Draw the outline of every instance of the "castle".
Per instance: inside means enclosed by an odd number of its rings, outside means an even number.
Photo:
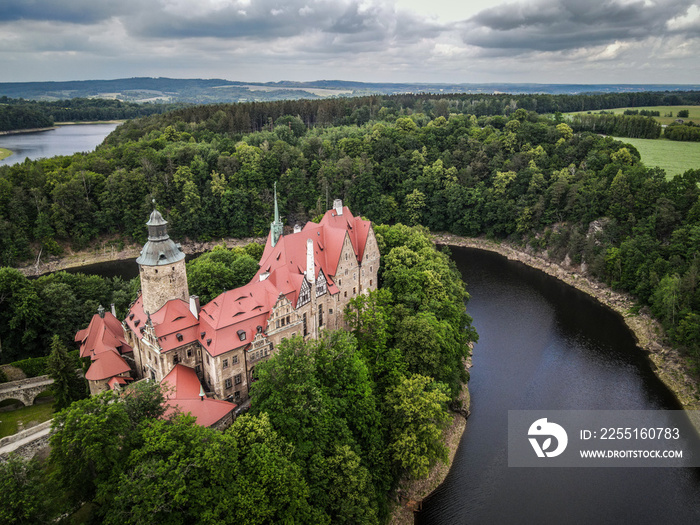
[[[284,235],[275,197],[275,214],[256,276],[247,285],[222,293],[200,309],[198,297],[189,295],[184,254],[167,233],[167,222],[155,208],[148,221],[148,239],[137,261],[140,270],[141,292],[121,324],[112,313],[101,312],[93,318],[89,327],[75,335],[83,357],[90,356],[93,363],[86,374],[92,394],[111,388],[118,388],[136,377],[168,383],[171,387],[171,399],[184,409],[191,404],[200,424],[215,417],[227,407],[244,404],[247,400],[257,364],[269,358],[284,339],[296,336],[315,339],[323,329],[337,329],[345,326],[343,315],[345,307],[353,297],[377,288],[379,250],[370,222],[354,216],[338,199],[318,224],[309,221],[303,228],[295,226],[293,233]],[[197,397],[207,405],[212,413],[200,416],[196,413],[205,407],[196,403]],[[181,398],[196,402],[181,403]]]

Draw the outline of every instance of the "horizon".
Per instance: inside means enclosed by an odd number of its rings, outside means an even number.
[[[366,83],[417,84],[506,84],[623,85],[666,84],[700,84],[700,10],[697,0],[595,0],[582,4],[574,0],[483,0],[455,5],[447,0],[434,0],[429,5],[415,0],[293,0],[280,5],[274,0],[126,0],[119,3],[89,0],[67,0],[58,5],[50,0],[6,0],[0,19],[0,64],[5,82],[58,82],[148,77],[183,79],[246,79],[238,82],[317,82],[308,78],[343,78]]]

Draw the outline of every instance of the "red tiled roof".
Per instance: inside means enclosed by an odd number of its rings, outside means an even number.
[[[333,295],[339,292],[332,278],[336,273],[344,241],[349,238],[359,261],[363,255],[371,223],[353,216],[348,208],[344,206],[342,215],[338,216],[335,210],[328,210],[319,224],[308,222],[301,232],[282,236],[273,248],[269,235],[260,264],[260,269],[251,282],[244,286],[223,293],[201,308],[198,321],[189,311],[187,303],[179,299],[169,301],[150,317],[160,344],[164,351],[198,340],[211,356],[217,356],[250,343],[259,329],[265,332],[270,313],[280,296],[286,296],[295,308],[305,275],[307,255],[307,240],[312,238],[314,255],[314,278],[318,278],[321,271],[325,274],[329,293]],[[126,324],[138,335],[147,321],[140,296],[130,309]],[[177,333],[183,338],[177,341]],[[246,337],[241,340],[242,332]]]
[[[280,295],[273,281],[257,279],[242,287],[222,293],[200,309],[199,341],[211,356],[216,356],[231,350],[250,343],[258,331],[258,326],[265,332],[270,312]],[[241,340],[239,332],[245,333],[245,338]]]
[[[208,427],[216,423],[236,408],[236,404],[204,397],[200,397],[201,385],[194,369],[178,363],[161,382],[169,387],[165,393],[167,398],[165,416],[170,415],[178,411],[189,413],[196,418],[196,423],[202,426]]]
[[[75,337],[75,341],[80,343],[80,357],[90,357],[93,359],[98,355],[107,351],[116,351],[122,354],[134,351],[126,342],[122,326],[119,320],[110,312],[105,312],[104,318],[97,314],[94,315],[87,328],[79,331]]]
[[[172,299],[164,304],[159,310],[151,315],[151,320],[160,345],[163,351],[168,351],[182,346],[197,340],[199,323],[190,310],[188,304],[181,299]],[[146,324],[147,316],[144,311],[142,298],[140,295],[130,309],[125,321],[133,332],[140,335],[140,329]]]
[[[86,379],[94,381],[107,379],[130,370],[130,366],[126,362],[115,350],[108,350],[98,354],[94,357],[90,367],[85,375]]]
[[[129,382],[133,381],[133,378],[129,377],[119,376],[114,376],[107,383],[110,388],[114,388],[114,385],[117,384],[121,386],[125,385]]]

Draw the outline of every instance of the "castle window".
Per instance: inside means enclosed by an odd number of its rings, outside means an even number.
[[[224,369],[228,368],[229,364],[228,359],[223,359],[222,364],[222,368]]]
[[[303,335],[306,336],[308,335],[307,326],[307,315],[305,312],[303,315]]]
[[[233,356],[232,359],[232,364],[237,364],[238,362],[238,356]]]
[[[370,281],[369,285],[372,286],[373,282],[373,281],[371,278]]]
[[[179,361],[179,357],[178,354],[175,354],[173,357],[173,365],[177,365]]]
[[[236,385],[240,384],[242,381],[242,379],[241,374],[237,374],[234,379]]]
[[[353,287],[353,294],[356,294],[356,287]]]
[[[209,364],[209,357],[210,356],[206,355],[206,363]]]
[[[201,373],[201,369],[200,365],[196,365],[195,368],[196,373],[199,374]]]
[[[319,305],[318,314],[318,324],[320,328],[323,324],[323,306],[321,305]]]
[[[232,383],[230,378],[227,378],[225,381],[225,387],[226,389],[230,389],[232,387]]]
[[[286,324],[290,324],[290,317],[289,314],[286,318]]]
[[[193,349],[189,348],[187,350],[187,357],[191,357],[192,355],[192,350]]]
[[[240,391],[235,391],[234,393],[234,397],[236,401],[240,400]]]

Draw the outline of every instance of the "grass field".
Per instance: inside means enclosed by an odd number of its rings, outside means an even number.
[[[18,430],[18,422],[22,421],[24,430],[25,429],[40,423],[47,421],[53,417],[53,405],[50,399],[28,407],[23,407],[15,410],[4,412],[0,412],[0,438],[15,434]]]
[[[618,114],[623,114],[625,110],[631,109],[636,110],[658,111],[661,116],[659,117],[654,117],[660,124],[665,125],[670,124],[676,120],[678,112],[685,109],[689,111],[689,117],[682,120],[687,121],[693,121],[696,123],[700,123],[700,106],[652,106],[648,107],[635,107],[608,109],[602,111]],[[581,112],[567,113],[567,115],[573,115],[581,113],[589,113],[588,111],[583,111]],[[589,112],[595,114],[600,113],[600,111],[597,110]],[[673,117],[667,117],[668,113],[672,113]]]
[[[689,169],[700,169],[700,143],[696,142],[689,142],[671,141],[663,139],[644,139],[618,138],[617,140],[633,145],[639,152],[643,163],[648,167],[659,167],[665,170],[669,179],[683,173]]]
[[[0,148],[0,160],[1,160],[11,155],[12,153],[13,152],[9,150],[4,148]]]

